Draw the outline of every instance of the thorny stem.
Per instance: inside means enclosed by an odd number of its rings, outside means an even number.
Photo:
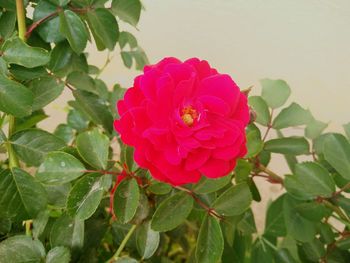
[[[269,122],[267,126],[267,128],[264,136],[263,137],[262,141],[265,141],[268,135],[268,134],[272,127],[273,112],[273,108],[270,113]]]
[[[325,199],[322,200],[322,201],[325,205],[327,207],[334,211],[341,219],[349,223],[350,223],[350,220],[349,219],[343,212],[340,208],[332,204],[332,203]]]
[[[350,182],[348,183],[339,190],[333,193],[333,197],[337,197],[336,196],[341,194],[343,192],[350,189]]]
[[[283,185],[283,178],[278,175],[263,165],[259,163],[257,164],[257,168],[268,175],[271,180],[272,178],[272,182],[281,183],[279,184]]]
[[[119,256],[123,250],[128,241],[136,229],[137,227],[137,225],[132,225],[132,226],[122,241],[118,249],[111,259],[110,259],[105,263],[111,263],[116,261],[119,257]]]
[[[60,11],[60,9],[42,18],[35,22],[30,26],[29,27],[26,33],[25,32],[25,37],[28,39],[33,31],[39,26],[46,21],[51,19],[56,16],[57,16]]]
[[[209,215],[212,215],[216,217],[221,220],[224,220],[224,217],[216,212],[214,209],[208,206],[199,198],[198,197],[195,193],[188,189],[180,186],[176,186],[175,188],[179,190],[183,191],[190,195],[197,203],[207,211]]]

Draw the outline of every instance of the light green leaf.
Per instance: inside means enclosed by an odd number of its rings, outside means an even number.
[[[50,241],[51,247],[64,246],[73,249],[79,249],[83,247],[84,241],[84,221],[77,219],[72,218],[67,215],[63,215],[58,218],[52,226],[50,233]]]
[[[274,252],[267,242],[269,242],[263,237],[258,237],[255,241],[252,247],[251,256],[251,263],[256,262],[274,262]]]
[[[295,103],[292,103],[291,105],[281,111],[274,120],[272,126],[276,129],[281,129],[294,126],[304,125],[309,123],[313,118],[309,110],[304,109],[299,105]]]
[[[106,101],[103,100],[96,95],[85,91],[75,90],[73,94],[79,106],[79,110],[80,108],[94,123],[102,125],[110,134],[113,129],[113,117]]]
[[[279,138],[270,140],[265,143],[264,149],[269,152],[285,154],[296,155],[308,154],[310,153],[309,148],[309,144],[307,140],[305,138],[301,137],[285,137],[283,138]]]
[[[256,126],[250,126],[255,128],[249,129],[247,131],[247,142],[246,147],[247,145],[247,151],[248,151],[245,157],[248,158],[254,157],[260,153],[264,146],[264,144],[262,140],[261,139],[260,132]]]
[[[43,66],[41,66],[33,68],[27,68],[19,65],[13,64],[10,69],[11,74],[13,75],[16,80],[27,81],[42,77],[48,75],[48,73]]]
[[[137,249],[142,259],[147,259],[151,257],[156,251],[159,245],[160,237],[160,236],[159,232],[157,232],[151,229],[149,220],[147,221],[142,224],[137,230],[136,235]]]
[[[55,151],[56,152],[51,152],[46,156],[44,161],[37,170],[36,177],[40,181],[44,184],[64,184],[73,180],[81,176],[84,172],[85,168],[81,162],[73,156],[67,153]]]
[[[67,118],[67,124],[74,129],[75,129],[80,132],[88,128],[88,120],[78,111],[74,109],[70,109],[72,110],[69,110]]]
[[[125,179],[121,181],[116,190],[114,194],[114,198],[113,203],[114,212],[118,220],[119,221],[124,224],[128,222],[132,219],[135,214],[138,207],[140,196],[139,188],[137,182],[134,178],[129,179]]]
[[[46,263],[69,263],[71,259],[70,251],[68,248],[60,246],[54,248],[52,248],[48,253],[46,257]]]
[[[270,113],[267,104],[263,98],[259,96],[250,96],[248,102],[249,100],[249,104],[257,114],[256,122],[257,122],[262,125],[267,126],[270,121]]]
[[[115,46],[119,36],[119,29],[117,21],[114,15],[111,14],[107,9],[103,8],[97,8],[97,9],[87,12],[87,20],[90,28],[95,40],[96,45],[99,50],[103,50],[107,48],[112,51]]]
[[[60,20],[60,31],[67,39],[70,45],[75,52],[79,54],[84,51],[85,48],[87,44],[88,37],[88,33],[85,25],[78,15],[73,12],[69,10],[65,10],[64,12],[60,12],[59,14]]]
[[[28,45],[20,39],[16,37],[17,38],[12,38],[6,41],[3,47],[3,57],[8,63],[20,65],[28,68],[32,68],[47,64],[50,59],[50,55],[48,51],[42,48],[32,47]]]
[[[348,123],[343,125],[343,128],[348,139],[349,141],[350,139],[350,122]]]
[[[252,200],[252,196],[248,186],[246,183],[241,183],[231,187],[222,194],[213,202],[212,206],[215,210],[217,212],[221,215],[226,216],[233,216],[241,214],[247,210],[250,206]]]
[[[57,5],[62,7],[66,5],[71,1],[69,0],[48,0],[51,2]]]
[[[40,236],[44,231],[49,219],[49,210],[43,210],[39,212],[39,213],[33,221],[32,236],[33,234],[34,239],[39,239]]]
[[[139,20],[142,6],[140,1],[138,0],[113,0],[112,3],[112,9],[113,13],[117,15],[119,18],[128,23],[134,26],[136,26]]]
[[[124,31],[120,33],[118,41],[119,44],[121,49],[122,49],[127,45],[125,44],[129,44],[130,48],[132,49],[137,47],[138,45],[137,40],[131,33]]]
[[[262,86],[262,97],[267,103],[270,107],[274,109],[280,107],[286,102],[290,95],[291,91],[291,90],[287,83],[283,80],[262,79],[260,82]]]
[[[324,143],[323,150],[325,159],[329,162],[330,165],[334,167],[341,176],[350,181],[350,145],[347,139],[343,135],[339,134],[330,134],[326,139]]]
[[[305,129],[305,136],[310,139],[314,139],[321,135],[323,131],[323,130],[327,128],[328,124],[314,119],[310,121],[309,121]]]
[[[235,175],[235,179],[236,183],[246,182],[247,181],[252,170],[253,169],[252,164],[244,160],[240,159],[236,161],[238,162],[237,163],[234,171]]]
[[[17,235],[9,238],[0,243],[0,248],[1,262],[16,263],[33,262],[42,262],[45,257],[45,249],[42,243],[38,240],[33,240],[31,237],[22,235]]]
[[[19,158],[31,166],[39,166],[43,161],[47,153],[58,150],[64,147],[65,143],[57,137],[45,131],[38,129],[28,129],[16,133],[10,138],[10,142]]]
[[[109,141],[108,137],[100,132],[96,129],[84,132],[78,135],[76,141],[78,151],[84,160],[92,166],[99,169],[106,169],[108,160],[108,155]]]
[[[208,215],[207,215],[201,225],[198,236],[195,254],[197,262],[205,263],[209,263],[218,262],[221,258],[223,252],[224,246],[224,241],[222,233],[219,222],[214,218]]]
[[[31,82],[30,83],[29,88],[33,93],[33,111],[40,109],[47,105],[54,100],[62,93],[64,86],[63,82],[62,82],[55,78],[50,76],[46,77],[44,77],[36,79]]]
[[[3,170],[0,174],[0,216],[9,217],[15,217],[19,220],[24,220],[34,218],[40,211],[46,207],[47,201],[47,195],[42,185],[38,182],[28,173],[18,168],[14,168],[11,170]]]
[[[295,174],[291,176],[287,176],[285,179],[285,185],[287,192],[294,196],[295,198],[305,200],[317,198],[319,196],[327,198],[332,196],[333,192],[335,192],[335,184],[332,178],[326,169],[320,165],[316,163],[308,162],[300,163],[295,166]]]
[[[199,182],[195,184],[193,190],[195,193],[202,194],[206,194],[214,192],[222,188],[227,185],[230,181],[232,177],[231,175],[228,175],[223,177],[215,179],[209,178],[207,178],[203,176]]]
[[[101,177],[101,175],[96,173],[87,174],[76,183],[69,194],[67,202],[67,208],[68,212],[71,216],[75,216],[79,219],[85,220],[91,217],[96,210],[100,203],[102,199],[104,191],[104,177]]]
[[[163,232],[171,230],[175,228],[179,225],[184,222],[192,210],[193,206],[193,200],[191,196],[184,192],[178,192],[178,193],[165,199],[158,207],[155,212],[152,218],[151,225],[152,229],[156,231]],[[176,211],[176,213],[173,212]]]
[[[11,80],[4,76],[0,74],[0,110],[9,114],[11,114],[17,117],[23,117],[31,114],[32,110],[33,98],[33,93],[27,88],[21,84],[15,81]]]

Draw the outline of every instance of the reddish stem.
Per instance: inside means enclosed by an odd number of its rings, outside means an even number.
[[[25,35],[26,39],[28,39],[33,31],[39,26],[46,21],[51,19],[57,15],[60,11],[62,9],[58,9],[58,10],[46,16],[35,22],[28,28],[26,33]]]

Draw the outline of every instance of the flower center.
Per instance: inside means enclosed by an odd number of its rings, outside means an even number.
[[[194,122],[198,117],[198,114],[196,110],[191,106],[188,106],[182,109],[182,113],[181,117],[184,123],[188,126],[192,126]]]

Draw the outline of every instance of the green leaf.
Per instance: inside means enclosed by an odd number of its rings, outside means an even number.
[[[97,96],[97,95],[84,91],[75,90],[73,94],[80,108],[94,123],[102,125],[110,134],[113,129],[112,124],[113,126],[113,117],[106,102]]]
[[[28,45],[20,39],[16,37],[17,38],[12,38],[6,41],[3,47],[3,57],[8,63],[20,65],[28,68],[32,68],[47,64],[50,59],[50,55],[48,51],[42,48],[32,47]]]
[[[304,109],[299,105],[295,103],[292,103],[291,105],[281,111],[274,120],[272,126],[276,129],[281,129],[294,126],[304,125],[309,123],[313,118],[309,110]]]
[[[255,222],[254,215],[251,209],[249,209],[249,210],[245,212],[243,217],[237,225],[237,229],[243,233],[245,235],[249,235],[257,232],[257,230]]]
[[[283,80],[262,79],[260,82],[262,86],[262,97],[267,103],[270,107],[274,109],[280,107],[286,102],[290,95],[291,91],[291,90],[287,83]]]
[[[137,249],[142,259],[147,259],[151,257],[156,251],[159,245],[160,240],[160,236],[159,232],[157,232],[151,229],[149,220],[147,221],[142,224],[137,230],[136,235]]]
[[[139,20],[142,6],[140,1],[138,0],[113,0],[112,3],[112,9],[113,13],[117,15],[119,18],[128,23],[134,26],[136,26]]]
[[[137,263],[140,262],[135,259],[125,256],[118,258],[115,263]]]
[[[46,207],[47,201],[47,195],[42,185],[26,172],[18,168],[14,168],[11,170],[3,170],[0,174],[0,215],[7,217],[15,217],[20,220],[35,218],[40,211]]]
[[[70,44],[66,41],[62,41],[55,46],[51,52],[51,57],[48,66],[49,69],[56,74],[58,73],[56,72],[68,71],[71,65],[72,60],[74,56],[75,55],[76,55],[69,45]],[[68,72],[63,72],[66,73],[62,75],[64,75]]]
[[[98,129],[92,129],[94,130],[87,131],[82,133],[77,136],[76,141],[78,151],[84,160],[92,166],[99,169],[106,169],[108,160],[109,140],[107,136],[98,131]]]
[[[58,247],[52,248],[48,253],[46,257],[46,263],[69,263],[71,259],[70,251],[69,249],[65,247],[60,246]]]
[[[0,36],[4,39],[6,39],[11,36],[15,28],[16,22],[16,13],[12,11],[6,11],[4,12],[3,12],[0,18]]]
[[[54,100],[62,93],[64,86],[63,82],[62,82],[55,78],[50,76],[46,77],[39,78],[34,80],[30,83],[29,88],[33,93],[33,111],[40,109],[47,105]]]
[[[71,1],[69,0],[48,0],[51,2],[57,5],[62,7],[66,5]]]
[[[0,218],[0,235],[5,235],[11,231],[12,223],[10,219],[8,218]]]
[[[61,139],[67,143],[71,142],[74,136],[74,132],[73,128],[69,126],[66,124],[59,124],[56,128],[54,132],[54,135]]]
[[[169,185],[164,183],[156,182],[154,183],[153,183],[146,189],[149,191],[155,194],[160,195],[164,195],[169,193],[172,189],[173,188]]]
[[[305,138],[301,137],[285,137],[283,138],[279,138],[270,140],[265,143],[264,149],[267,151],[275,153],[287,154],[294,155],[299,155],[308,154],[310,153],[309,148],[309,144],[307,140]]]
[[[241,183],[231,187],[222,194],[216,199],[212,205],[216,212],[224,216],[233,216],[241,214],[247,210],[250,206],[252,200],[252,196],[248,186],[246,183]]]
[[[281,196],[269,205],[266,216],[265,227],[264,234],[268,236],[280,237],[286,235],[286,228],[284,218],[284,214],[280,212],[284,211],[283,210],[284,196]]]
[[[67,202],[67,208],[68,212],[71,216],[75,216],[79,219],[85,220],[91,217],[96,210],[100,203],[102,199],[104,191],[104,185],[105,177],[101,176],[102,175],[95,173],[87,174],[76,183],[69,194]]]
[[[296,206],[301,203],[294,199],[287,195],[285,195],[282,213],[284,213],[284,217],[287,230],[287,234],[291,236],[295,239],[299,241],[305,242],[309,242],[313,240],[316,233],[316,227],[315,223],[306,219],[300,215],[296,209]]]
[[[68,113],[67,120],[67,124],[74,129],[75,129],[80,132],[88,128],[88,120],[78,111],[74,109],[71,109]]]
[[[314,119],[312,119],[312,120],[308,122],[306,127],[305,130],[305,136],[310,139],[314,139],[321,135],[323,131],[323,130],[327,128],[328,124]]]
[[[151,225],[152,229],[156,231],[163,232],[171,230],[175,228],[179,225],[184,222],[192,210],[193,206],[193,200],[191,196],[184,192],[178,192],[178,193],[165,199],[158,207],[155,212],[152,218]],[[176,211],[176,213],[173,212]]]
[[[33,240],[31,237],[22,235],[17,235],[9,238],[0,243],[0,248],[1,262],[15,263],[32,262],[42,262],[45,256],[45,249],[42,243],[38,240]]]
[[[21,84],[15,81],[11,80],[4,76],[0,74],[0,110],[9,114],[11,114],[17,117],[22,117],[31,114],[32,110],[33,97],[33,93],[27,88]]]
[[[127,52],[124,51],[120,52],[122,60],[123,60],[123,64],[128,68],[131,68],[132,64],[132,55],[131,57],[130,52]]]
[[[120,159],[121,163],[126,165],[127,166],[129,170],[133,170],[134,162],[134,148],[130,146],[123,144],[122,143],[121,148]]]
[[[40,122],[45,119],[49,117],[49,116],[46,115],[43,110],[37,110],[39,111],[32,112],[32,114],[28,116],[20,118],[16,118],[15,121],[15,132],[21,131],[26,129],[33,128]]]
[[[132,219],[135,214],[138,207],[140,196],[139,188],[137,182],[134,178],[129,179],[125,179],[118,185],[114,194],[114,198],[113,203],[114,212],[118,220],[119,221],[124,224],[128,222]]]
[[[50,233],[50,243],[51,247],[64,246],[70,248],[74,250],[77,249],[82,248],[84,243],[84,221],[76,218],[72,218],[67,215],[63,215],[58,218],[52,226]]]
[[[138,45],[137,40],[131,33],[124,31],[120,33],[118,41],[119,44],[121,49],[122,49],[127,45],[125,44],[129,44],[129,47],[132,49],[137,47]]]
[[[297,263],[299,262],[295,260],[291,254],[288,249],[284,248],[282,248],[278,250],[275,256],[276,260],[276,262],[281,263]]]
[[[327,162],[333,167],[334,167],[341,176],[350,181],[350,145],[347,139],[343,135],[337,134],[332,134],[326,137],[324,144],[323,150],[324,152],[324,156]]]
[[[249,100],[249,104],[257,114],[256,122],[257,122],[262,125],[266,126],[269,124],[270,120],[270,113],[267,104],[263,98],[259,96],[250,96],[248,102]]]
[[[242,159],[238,159],[237,162],[234,172],[235,174],[235,179],[236,183],[246,182],[247,181],[252,170],[253,169],[252,164]]]
[[[107,9],[103,8],[100,8],[87,12],[87,20],[90,28],[95,40],[96,45],[99,50],[103,50],[107,48],[112,51],[115,46],[119,36],[119,29],[117,21],[114,15],[111,14]]]
[[[257,129],[253,128],[255,129],[247,130],[247,151],[248,151],[245,157],[248,158],[254,157],[260,153],[264,146],[264,144],[260,136],[260,131],[256,128]]]
[[[317,222],[321,221],[324,217],[330,216],[332,212],[330,209],[326,208],[324,204],[323,203],[319,203],[316,201],[310,201],[312,202],[307,202],[298,204],[295,208],[298,213],[306,219]]]
[[[75,52],[79,54],[84,51],[85,47],[86,47],[88,38],[88,33],[86,27],[84,23],[80,18],[80,17],[73,12],[69,10],[65,10],[64,12],[60,12],[59,14],[60,20],[60,31],[67,39],[70,45]]]
[[[316,238],[311,241],[306,243],[304,243],[302,244],[302,248],[305,254],[308,259],[314,262],[316,261],[317,263],[324,256],[326,252],[323,244]]]
[[[34,239],[39,239],[40,235],[44,232],[45,228],[47,225],[49,218],[49,210],[43,210],[39,212],[39,213],[33,221],[32,236],[33,234]]]
[[[88,91],[94,93],[98,95],[93,78],[88,75],[87,73],[79,71],[74,71],[69,74],[66,81],[77,89]]]
[[[348,123],[343,125],[343,128],[348,139],[350,140],[350,122]]]
[[[251,263],[258,262],[274,262],[273,257],[274,259],[274,252],[267,242],[268,242],[265,238],[261,237],[257,238],[253,245],[251,253]]]
[[[64,40],[64,36],[61,34],[59,30],[60,26],[60,21],[57,13],[51,19],[47,19],[45,22],[40,24],[36,29],[36,31],[44,41],[48,43],[53,43],[51,42],[57,43],[63,40]],[[34,9],[33,18],[33,22],[36,22],[44,18],[53,14],[58,11],[57,10],[57,6],[54,5],[47,1],[39,1],[37,5]]]
[[[232,177],[231,175],[228,175],[223,177],[215,179],[209,178],[207,178],[203,176],[199,182],[195,184],[194,188],[193,189],[194,192],[200,194],[206,194],[218,191],[219,190],[225,186],[230,182]]]
[[[46,156],[44,161],[38,169],[36,174],[36,178],[44,184],[64,184],[68,182],[72,181],[81,176],[84,172],[85,168],[81,162],[73,156],[69,154],[64,152],[60,152],[56,151],[57,152],[51,152]]]
[[[316,163],[308,162],[300,163],[295,166],[295,173],[291,176],[287,176],[285,179],[285,185],[287,192],[294,196],[295,198],[304,200],[313,199],[319,197],[319,196],[327,198],[332,196],[333,192],[335,192],[335,184],[332,177],[330,175],[327,170],[320,165]]]
[[[28,68],[18,65],[12,64],[10,70],[11,74],[13,75],[15,79],[23,81],[26,81],[31,80],[45,76],[49,75],[48,74],[44,67],[41,66],[33,68]]]
[[[201,225],[198,236],[195,254],[197,262],[205,263],[209,263],[218,262],[221,258],[223,252],[224,246],[224,241],[219,222],[214,218],[208,215],[207,215]]]
[[[24,161],[27,165],[34,166],[39,166],[43,161],[46,154],[52,151],[56,151],[65,146],[65,144],[62,140],[51,134],[45,131],[38,129],[28,129],[16,133],[10,138],[10,142],[19,158]]]
[[[53,206],[59,208],[65,208],[68,195],[70,191],[71,187],[70,183],[65,183],[67,184],[59,185],[44,185],[45,188],[47,193],[48,193],[48,203]]]

